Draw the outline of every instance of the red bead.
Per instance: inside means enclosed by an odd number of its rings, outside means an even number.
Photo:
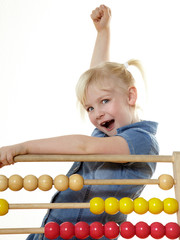
[[[70,222],[65,222],[61,224],[60,227],[60,237],[64,239],[71,239],[75,234],[74,225]]]
[[[153,222],[155,223],[152,223],[150,227],[151,227],[151,236],[156,239],[158,239],[162,238],[165,234],[165,225],[164,227],[161,223],[157,222]]]
[[[166,232],[166,236],[170,239],[175,239],[179,237],[180,237],[180,227],[177,223],[169,222],[171,223],[167,223],[165,226]]]
[[[57,239],[55,238],[59,237],[60,233],[60,228],[59,224],[58,224],[55,222],[50,222],[46,224],[44,230],[45,237],[51,240],[52,239]]]
[[[150,227],[147,223],[143,222],[138,222],[135,226],[136,236],[142,239],[147,238],[150,234]]]
[[[123,238],[129,239],[133,237],[134,237],[135,233],[135,226],[130,222],[125,222],[121,224],[120,227],[120,233]]]
[[[83,239],[87,238],[88,237],[90,232],[90,228],[88,224],[85,222],[82,221],[75,224],[75,234],[76,238]]]
[[[104,227],[102,223],[98,222],[93,222],[90,226],[90,236],[94,239],[99,239],[103,237],[104,235]]]
[[[108,239],[113,239],[118,237],[119,233],[119,227],[115,222],[111,221],[109,222],[107,222],[104,226],[104,233],[105,237],[110,238]]]

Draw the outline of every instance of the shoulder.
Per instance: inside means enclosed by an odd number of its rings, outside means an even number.
[[[141,122],[137,122],[120,128],[116,130],[119,134],[126,131],[134,131],[147,132],[145,133],[156,135],[158,126],[158,123],[157,122],[149,121],[139,121]]]
[[[127,141],[131,154],[141,154],[148,155],[155,154],[159,154],[159,146],[156,138],[156,134],[158,125],[158,123],[150,121],[141,121],[136,123],[117,129],[117,136],[121,136],[122,137]]]
[[[156,138],[156,134],[158,126],[158,122],[148,121],[139,121],[141,122],[134,123],[117,129],[117,132],[116,136],[119,136],[124,139],[127,143],[129,148],[130,154],[135,155],[158,155],[159,153],[159,146]],[[104,138],[108,136],[107,135],[96,128],[93,132],[91,136],[96,137]]]

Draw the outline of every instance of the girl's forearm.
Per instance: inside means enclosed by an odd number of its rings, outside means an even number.
[[[14,157],[18,155],[31,154],[86,154],[89,150],[88,145],[89,147],[89,139],[91,143],[91,137],[82,135],[66,135],[68,136],[63,136],[51,138],[35,140],[25,142],[9,146],[1,147],[0,150],[0,168],[6,165],[13,164],[14,162]]]
[[[91,68],[94,67],[102,62],[104,62],[109,61],[110,57],[110,29],[109,27],[105,29],[104,29],[100,32],[98,32],[95,44],[91,61],[90,66]]]
[[[86,153],[86,151],[85,147],[87,142],[90,137],[82,135],[66,135],[68,136],[63,136],[51,138],[35,140],[30,141],[23,143],[25,150],[26,148],[26,153],[31,154],[81,154]]]

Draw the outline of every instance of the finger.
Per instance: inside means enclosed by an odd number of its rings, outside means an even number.
[[[100,11],[103,11],[104,14],[107,15],[111,16],[111,9],[108,7],[104,5],[100,5]]]
[[[1,156],[1,163],[3,166],[8,165],[9,165],[8,160],[7,162],[6,158],[2,158]]]
[[[91,16],[92,20],[96,20],[100,18],[101,18],[100,8],[99,10],[99,8],[95,8],[97,9],[93,10]]]
[[[7,166],[7,164],[5,165],[2,163],[0,163],[0,168],[5,167],[3,166]]]
[[[13,155],[9,153],[8,155],[7,153],[7,160],[8,164],[13,164],[14,163],[13,156]]]
[[[3,166],[7,165],[12,164],[13,158],[11,154],[9,153],[10,154],[3,152],[5,153],[1,153],[1,156],[0,161]]]

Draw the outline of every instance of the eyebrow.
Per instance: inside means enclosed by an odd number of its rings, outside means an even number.
[[[111,89],[101,89],[102,91],[107,92],[106,94],[104,93],[105,94],[101,96],[96,99],[96,101],[99,101],[105,97],[107,93],[111,92],[113,90]],[[84,107],[86,108],[92,105],[90,104],[85,104]]]

